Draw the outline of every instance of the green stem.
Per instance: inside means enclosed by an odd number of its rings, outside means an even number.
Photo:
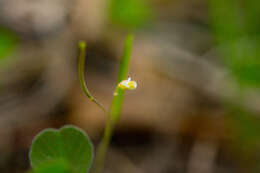
[[[105,129],[104,135],[99,145],[98,146],[97,150],[96,157],[93,167],[93,173],[100,173],[102,172],[104,168],[104,164],[108,149],[111,139],[113,133],[114,125],[111,120],[111,114],[108,113],[107,115],[107,119]]]
[[[85,69],[85,62],[86,50],[86,46],[85,42],[81,41],[80,43],[79,41],[79,48],[80,50],[78,64],[78,74],[80,82],[81,87],[84,93],[90,100],[91,101],[93,102],[98,106],[106,113],[107,113],[107,111],[101,103],[97,101],[98,100],[94,98],[89,91],[86,84],[84,75]]]
[[[111,108],[109,112],[107,112],[107,117],[104,134],[102,139],[99,145],[98,146],[97,150],[96,157],[93,168],[93,173],[100,173],[102,172],[104,168],[104,164],[107,153],[110,143],[111,139],[115,126],[117,123],[117,122],[114,116],[114,111],[113,113]],[[117,87],[114,93],[117,93],[117,94],[114,94],[114,97],[119,95],[118,94],[118,93],[119,88]],[[111,106],[112,107],[113,103]]]
[[[100,173],[103,171],[105,159],[107,154],[108,149],[115,126],[120,118],[120,112],[121,112],[124,93],[124,91],[118,87],[116,87],[111,105],[109,111],[108,113],[107,111],[107,117],[104,135],[97,149],[97,152],[96,157],[92,171],[94,172],[92,173]],[[125,44],[123,54],[120,65],[117,84],[118,83],[127,78],[129,64],[130,62],[130,58],[133,40],[133,36],[132,35],[128,35],[125,41]]]

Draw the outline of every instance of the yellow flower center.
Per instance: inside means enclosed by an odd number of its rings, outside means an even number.
[[[138,84],[134,81],[131,81],[131,78],[128,78],[128,80],[124,80],[119,83],[118,86],[120,88],[124,90],[131,90],[136,89],[137,85]]]

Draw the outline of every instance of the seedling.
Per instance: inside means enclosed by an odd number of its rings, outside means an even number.
[[[65,126],[58,130],[52,129],[48,129],[41,131],[34,139],[30,151],[30,161],[33,169],[30,173],[87,173],[92,165],[93,155],[93,149],[91,141],[83,131],[74,126]],[[107,117],[106,125],[104,135],[97,149],[96,158],[94,159],[93,172],[96,173],[102,173],[107,152],[115,126],[120,118],[120,114],[122,107],[123,98],[125,90],[133,90],[137,87],[137,83],[129,78],[127,79],[131,52],[133,40],[133,36],[129,35],[126,39],[123,54],[120,65],[117,83],[117,86],[113,94],[113,98],[109,109],[107,110],[90,92],[87,87],[84,75],[85,69],[86,43],[81,41],[79,44],[80,54],[79,52],[78,71],[79,81],[84,94],[94,103],[103,110]]]

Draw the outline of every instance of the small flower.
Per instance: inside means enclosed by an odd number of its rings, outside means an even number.
[[[119,83],[118,86],[120,88],[124,90],[133,90],[137,88],[137,83],[135,81],[131,81],[131,79],[129,76],[128,80],[124,80]]]

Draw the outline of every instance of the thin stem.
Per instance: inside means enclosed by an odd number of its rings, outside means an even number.
[[[85,69],[85,62],[86,50],[86,46],[85,42],[81,41],[80,43],[79,41],[79,46],[80,52],[79,52],[78,69],[78,74],[80,82],[81,87],[84,93],[90,100],[91,101],[93,102],[98,106],[107,114],[107,111],[104,106],[93,97],[89,91],[86,84],[84,75]]]
[[[113,112],[111,112],[111,108],[109,112],[107,112],[107,117],[106,124],[103,137],[99,145],[98,146],[97,150],[96,157],[93,167],[93,173],[100,173],[102,172],[104,168],[104,164],[107,153],[110,143],[113,132],[117,121],[113,118]],[[117,96],[119,94],[115,94],[116,93],[117,93],[119,89],[118,86],[115,90],[114,94],[114,96]]]
[[[115,126],[120,118],[120,111],[121,113],[123,99],[124,91],[117,86],[114,92],[114,94],[112,102],[110,108],[108,113],[107,111],[107,117],[105,130],[104,135],[97,149],[96,159],[95,160],[93,168],[93,173],[100,173],[103,171],[105,159],[107,154],[108,149]],[[118,83],[120,82],[127,77],[128,69],[129,65],[132,46],[133,41],[133,37],[132,35],[128,35],[126,39],[123,54],[120,65],[118,77]]]
[[[97,149],[96,158],[92,169],[93,173],[101,173],[104,168],[104,164],[108,149],[111,139],[113,133],[114,125],[111,120],[111,115],[109,112],[107,115],[107,119],[105,128],[104,135]]]

